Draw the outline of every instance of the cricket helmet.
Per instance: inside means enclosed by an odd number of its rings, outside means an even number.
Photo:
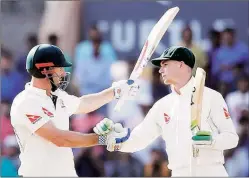
[[[50,79],[52,86],[52,90],[56,89],[61,86],[53,86],[55,85],[53,81],[53,74],[49,73],[53,67],[71,67],[72,63],[66,60],[66,59],[62,51],[59,47],[53,45],[47,44],[39,44],[41,45],[34,46],[30,51],[27,56],[26,63],[26,68],[29,74],[34,77],[37,78],[46,78],[46,77]],[[66,80],[66,81],[62,81],[66,79],[62,79],[61,85],[64,82],[65,82],[69,83],[69,79]],[[70,72],[65,75],[69,78]]]
[[[55,67],[71,67],[72,65],[72,63],[71,63],[66,60],[64,55],[60,48],[56,46],[48,44],[41,44],[32,48],[28,54],[26,61],[26,68],[28,72],[32,76],[36,77],[37,78],[44,78],[47,76],[42,73],[42,72],[44,68]]]
[[[165,50],[161,56],[157,58],[151,60],[151,62],[154,66],[159,67],[160,67],[160,65],[161,61],[166,60],[171,60],[182,61],[191,68],[193,68],[195,64],[195,57],[192,51],[189,49],[185,47],[179,46],[173,46]]]

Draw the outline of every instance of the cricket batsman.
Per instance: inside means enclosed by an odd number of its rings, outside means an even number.
[[[120,97],[127,89],[130,96],[135,95],[139,87],[134,84],[127,84],[126,81],[120,81],[113,84],[113,86],[99,93],[77,97],[69,94],[64,91],[69,82],[69,73],[64,72],[64,67],[69,67],[73,65],[66,60],[62,51],[56,46],[45,44],[40,44],[31,49],[27,57],[26,64],[26,68],[28,72],[32,77],[31,82],[26,84],[25,89],[16,96],[11,107],[11,122],[14,129],[21,152],[20,155],[21,165],[18,171],[19,176],[29,177],[58,176],[77,177],[74,165],[74,159],[71,147],[88,147],[96,145],[107,145],[108,149],[115,149],[111,146],[116,146],[129,138],[129,129],[116,130],[123,126],[116,124],[116,129],[111,128],[112,122],[105,118],[97,125],[109,133],[104,136],[95,134],[84,134],[77,132],[69,131],[69,118],[72,114],[87,113],[95,110],[114,99]]]
[[[204,88],[202,113],[201,118],[201,130],[193,136],[190,128],[191,122],[191,96],[195,79],[191,74],[195,63],[195,56],[189,49],[179,46],[167,48],[160,57],[152,60],[152,64],[160,68],[159,71],[165,84],[170,85],[172,92],[155,103],[148,113],[144,120],[138,126],[133,129],[129,138],[126,142],[119,145],[119,151],[124,152],[135,152],[143,149],[160,136],[165,140],[169,163],[168,167],[172,170],[172,176],[192,176],[190,165],[193,154],[192,150],[192,146],[199,149],[196,165],[192,165],[195,172],[195,176],[217,176],[226,177],[228,175],[223,165],[224,161],[223,151],[229,149],[236,147],[239,139],[228,111],[228,108],[221,94],[207,87]],[[100,135],[104,132],[100,130],[93,130]]]

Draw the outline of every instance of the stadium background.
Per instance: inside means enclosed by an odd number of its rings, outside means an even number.
[[[226,100],[233,120],[240,137],[239,147],[225,152],[227,172],[232,176],[249,176],[249,133],[249,90],[248,79],[249,69],[248,40],[249,31],[248,22],[249,3],[245,1],[157,1],[83,1],[29,1],[1,1],[1,112],[0,116],[1,128],[0,132],[1,160],[1,176],[15,176],[20,163],[18,158],[19,150],[10,124],[9,111],[13,98],[23,89],[26,82],[30,79],[25,70],[25,58],[31,47],[39,43],[49,43],[58,45],[63,49],[67,57],[74,64],[73,69],[69,69],[72,73],[71,85],[67,89],[69,93],[79,95],[97,92],[110,86],[113,81],[127,78],[131,71],[150,30],[156,22],[167,9],[174,6],[180,6],[180,12],[168,30],[153,56],[158,56],[167,47],[173,45],[183,45],[192,49],[198,60],[197,64],[205,69],[208,74],[206,85],[220,92]],[[164,142],[159,138],[154,143],[144,150],[134,154],[114,153],[109,153],[101,146],[92,148],[74,149],[77,174],[82,177],[115,176],[133,177],[138,176],[170,176],[170,172],[167,168],[167,156],[164,150]],[[71,116],[70,121],[72,130],[83,132],[92,132],[92,127],[105,116],[115,121],[122,122],[127,127],[134,128],[144,117],[153,103],[170,92],[168,88],[162,84],[156,69],[149,65],[144,72],[140,81],[141,91],[135,101],[131,102],[124,107],[121,113],[117,114],[113,112],[114,101],[95,112],[85,115]],[[229,42],[233,41],[234,35],[235,41],[228,50],[224,50]],[[96,50],[90,50],[93,43]]]

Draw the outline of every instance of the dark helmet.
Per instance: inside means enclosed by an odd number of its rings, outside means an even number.
[[[49,78],[50,81],[52,86],[52,91],[54,91],[58,88],[65,89],[69,82],[69,79],[70,73],[66,73],[66,75],[64,76],[55,76],[61,78],[59,86],[56,86],[53,80],[54,75],[50,72],[53,67],[71,67],[72,63],[67,61],[62,51],[59,47],[53,45],[47,44],[41,44],[32,48],[28,54],[26,61],[26,68],[29,74],[34,77],[37,78]]]
[[[32,48],[28,54],[26,61],[26,68],[29,74],[37,78],[44,78],[47,76],[43,74],[42,71],[44,68],[55,67],[71,67],[72,65],[72,63],[68,62],[65,58],[63,53],[60,48],[59,48],[56,46],[48,44],[41,44]]]
[[[165,50],[161,56],[157,58],[151,60],[151,63],[155,66],[160,67],[160,65],[161,61],[170,60],[182,61],[191,68],[193,68],[195,64],[195,57],[192,51],[189,49],[185,47],[179,46],[173,46]]]

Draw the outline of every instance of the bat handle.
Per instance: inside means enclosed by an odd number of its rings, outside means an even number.
[[[121,108],[125,102],[125,98],[127,98],[129,93],[129,91],[128,91],[124,93],[119,99],[114,108],[114,111],[120,111],[121,109]],[[134,80],[130,79],[126,82],[130,85],[134,83]]]
[[[115,110],[116,112],[121,110],[121,108],[125,102],[125,98],[123,95],[118,101],[114,108],[114,112]]]

